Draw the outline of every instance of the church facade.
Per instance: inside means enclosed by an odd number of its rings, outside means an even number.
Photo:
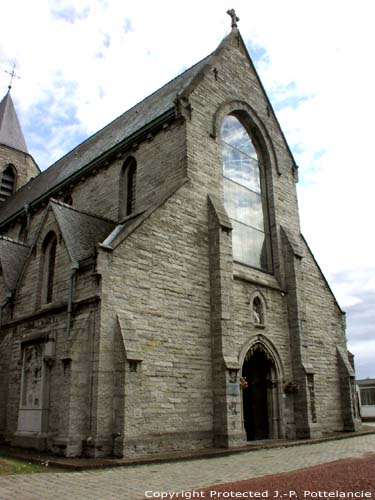
[[[346,349],[345,318],[300,230],[296,192],[297,167],[236,25],[214,52],[115,120],[42,173],[28,153],[9,92],[0,105],[0,281],[1,319],[0,342],[0,440],[14,446],[31,447],[66,456],[130,456],[175,450],[239,446],[255,440],[309,438],[336,431],[355,431],[358,427],[354,394],[354,371]]]

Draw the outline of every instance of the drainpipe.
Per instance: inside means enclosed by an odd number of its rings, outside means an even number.
[[[27,224],[27,233],[28,233],[30,225],[30,208],[29,204],[25,204],[24,206],[25,214],[26,212]]]
[[[67,319],[66,330],[68,339],[70,337],[71,327],[72,305],[73,300],[73,296],[74,282],[77,271],[79,268],[79,263],[75,261],[73,261],[71,269],[71,273],[69,282],[68,295],[67,315]]]

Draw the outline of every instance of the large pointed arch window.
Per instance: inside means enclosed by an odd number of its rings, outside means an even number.
[[[264,170],[256,148],[245,127],[235,115],[229,115],[224,118],[221,132],[223,165],[224,189],[224,204],[232,223],[233,229],[232,235],[233,253],[234,260],[267,272],[272,272],[272,266],[270,240],[268,222],[268,216],[266,186]]]

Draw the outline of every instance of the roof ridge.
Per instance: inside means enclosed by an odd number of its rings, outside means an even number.
[[[26,248],[30,248],[30,246],[24,243],[17,240],[15,240],[7,236],[1,235],[0,236],[0,240],[2,240],[7,241],[12,243],[17,244]]]
[[[119,115],[101,128],[89,136],[65,154],[59,158],[44,171],[45,172],[53,167],[63,159],[70,155],[74,153],[74,151],[92,139],[99,134],[108,127],[112,125],[126,114],[130,112],[156,94],[161,91],[173,82],[195,67],[200,64],[206,59],[210,57],[215,53],[216,49],[208,55],[185,70],[181,73],[177,75],[162,86],[158,88],[154,91],[139,101]]]
[[[81,214],[96,218],[97,219],[103,220],[103,221],[112,223],[117,224],[117,221],[101,216],[96,215],[87,211],[79,209],[59,200],[58,200],[54,198],[50,198],[50,202],[59,205],[76,212]]]

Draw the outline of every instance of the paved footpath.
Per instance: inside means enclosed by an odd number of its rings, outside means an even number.
[[[375,433],[351,438],[285,448],[276,448],[238,453],[224,457],[132,466],[118,467],[110,469],[77,472],[45,473],[24,475],[0,476],[0,500],[140,500],[146,498],[160,498],[160,492],[188,490],[206,487],[212,485],[294,470],[344,458],[360,457],[368,453],[375,453]]]

